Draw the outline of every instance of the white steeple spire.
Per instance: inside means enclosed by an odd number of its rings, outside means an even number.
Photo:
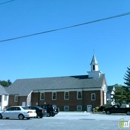
[[[91,63],[90,62],[91,67],[91,71],[99,71],[97,59],[96,59],[95,55],[93,55]]]
[[[102,74],[99,70],[99,68],[97,60],[95,56],[96,55],[93,55],[91,63],[90,62],[91,67],[91,71],[88,71],[88,76],[91,78],[96,78],[100,77],[101,73]]]

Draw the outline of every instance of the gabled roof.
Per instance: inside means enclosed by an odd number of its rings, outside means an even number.
[[[8,94],[3,86],[0,85],[0,95],[8,95]]]
[[[115,86],[108,86],[107,89],[108,90],[107,93],[111,93],[113,91],[114,87]]]
[[[100,78],[88,78],[88,75],[71,76],[58,77],[46,78],[40,78],[24,79],[18,79],[11,85],[6,89],[9,94],[19,94],[21,96],[27,96],[31,91],[36,90],[59,90],[76,89],[82,89],[101,88],[103,83],[103,81],[105,77],[104,73],[103,75],[100,76]]]

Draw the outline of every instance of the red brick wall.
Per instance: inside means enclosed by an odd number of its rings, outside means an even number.
[[[31,98],[31,103],[33,106],[38,105],[36,104],[37,102],[39,106],[40,105],[44,104],[45,103],[56,104],[60,109],[62,111],[64,110],[64,106],[67,105],[69,106],[69,110],[72,111],[76,111],[77,109],[77,105],[82,105],[82,110],[85,111],[87,110],[87,105],[92,105],[92,107],[100,106],[102,102],[103,104],[104,102],[104,95],[103,91],[99,91],[100,90],[96,91],[82,91],[82,99],[80,100],[77,99],[77,91],[70,91],[69,94],[69,100],[64,100],[64,92],[57,92],[57,100],[52,100],[52,92],[45,92],[45,100],[40,100],[40,93],[32,93]],[[20,105],[22,105],[22,102],[27,102],[27,98],[26,96],[22,96],[18,98],[18,102],[14,102],[14,96],[12,95],[10,95],[9,102],[9,106]],[[96,99],[95,101],[91,101],[91,93],[95,93],[96,95]]]
[[[38,103],[40,99],[38,98],[40,98],[39,93],[32,93],[31,100],[31,105],[33,106],[37,105],[35,104]]]
[[[100,91],[99,90],[97,91],[84,91],[84,95],[82,96],[84,96],[83,101],[83,110],[87,111],[85,110],[87,110],[87,105],[92,105],[92,109],[94,107],[100,106],[101,102],[100,103],[101,94],[100,96]],[[91,100],[91,93],[95,93],[96,95],[96,100],[94,101]]]
[[[101,94],[99,90],[97,91],[83,91],[82,94],[82,99],[80,100],[77,99],[77,91],[70,91],[69,94],[69,100],[64,100],[64,92],[57,92],[57,100],[52,100],[52,92],[46,92],[45,95],[45,100],[40,100],[40,94],[38,93],[32,93],[32,105],[36,105],[36,102],[40,105],[44,104],[46,101],[47,105],[48,103],[52,104],[56,104],[60,109],[60,110],[64,110],[64,106],[67,105],[69,106],[69,110],[72,111],[76,111],[77,109],[77,105],[82,105],[82,107],[84,111],[87,110],[87,105],[92,105],[92,107],[100,106],[101,102],[101,97],[100,93]],[[95,93],[96,95],[96,99],[95,101],[91,101],[91,93]]]
[[[15,106],[20,105],[21,107],[22,103],[22,102],[26,102],[26,98],[28,97],[24,96],[18,97],[18,102],[14,102],[14,95],[10,95],[9,98],[9,106]]]
[[[20,107],[22,104],[22,102],[26,102],[27,103],[27,97],[25,96],[20,96],[18,100]],[[26,105],[27,105],[28,104],[26,104]]]
[[[14,95],[9,95],[9,106],[16,106],[20,104],[18,102],[14,102]]]

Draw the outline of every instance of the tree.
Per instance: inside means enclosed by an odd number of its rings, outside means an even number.
[[[115,85],[115,89],[112,99],[113,100],[117,103],[121,105],[123,104],[121,103],[129,103],[130,101],[130,92],[128,88],[128,87],[123,86]]]
[[[4,86],[2,87],[7,87],[11,85],[13,83],[9,80],[5,81],[6,80],[2,80],[1,82],[0,80],[0,85]]]
[[[125,80],[124,84],[127,84],[125,85],[130,86],[130,67],[127,67],[127,69],[124,79]]]

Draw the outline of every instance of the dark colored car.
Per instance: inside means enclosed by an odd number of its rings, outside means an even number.
[[[113,105],[112,107],[106,108],[104,110],[106,114],[117,113],[127,113],[125,114],[130,115],[130,108],[122,108],[118,105]]]
[[[54,116],[59,112],[59,108],[55,105],[49,104],[48,104],[41,105],[42,108],[47,110],[47,115],[48,117],[53,116]]]
[[[35,110],[36,110],[37,116],[35,117],[39,118],[38,117],[42,118],[43,116],[47,116],[47,112],[46,109],[41,108],[43,107],[37,106],[29,106],[30,109]]]

